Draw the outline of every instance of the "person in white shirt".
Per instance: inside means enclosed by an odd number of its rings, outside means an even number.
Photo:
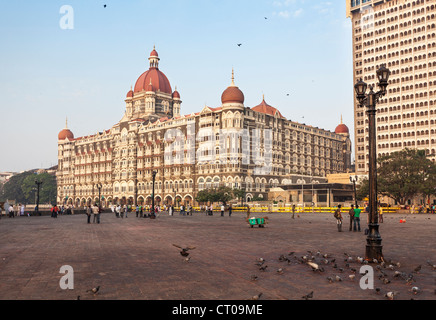
[[[221,206],[221,216],[225,216],[224,215],[225,208],[223,203]]]

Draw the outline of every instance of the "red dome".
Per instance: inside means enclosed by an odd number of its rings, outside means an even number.
[[[158,57],[158,54],[156,50],[154,48],[150,54],[150,57]]]
[[[275,108],[267,104],[263,98],[261,104],[252,108],[253,111],[260,112],[266,114],[268,114],[274,116],[275,116],[277,113],[279,117],[284,118],[280,112]]]
[[[340,124],[336,127],[335,132],[337,134],[349,134],[349,129],[346,125],[341,123],[342,124]]]
[[[243,104],[245,99],[243,93],[238,87],[234,86],[229,86],[222,94],[221,99],[222,103],[239,103]]]
[[[131,89],[127,94],[126,98],[127,97],[128,98],[132,98],[133,96],[133,92]]]
[[[176,90],[175,90],[172,95],[172,98],[176,98],[180,99],[180,95],[178,91]]]
[[[58,135],[58,140],[65,140],[67,138],[70,140],[74,139],[74,135],[73,134],[69,129],[66,128],[62,130]]]
[[[135,85],[134,90],[135,93],[140,92],[143,90],[147,91],[149,84],[152,83],[153,91],[160,91],[168,94],[172,94],[172,90],[169,81],[165,75],[159,69],[155,68],[151,68],[142,74],[138,79]]]

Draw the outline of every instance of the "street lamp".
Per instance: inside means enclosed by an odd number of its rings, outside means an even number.
[[[36,214],[41,215],[41,213],[39,211],[39,202],[40,198],[39,197],[40,187],[43,183],[44,182],[35,180],[35,184],[37,185],[37,191],[36,208]]]
[[[150,218],[153,219],[155,218],[155,179],[157,172],[158,171],[153,171],[152,174],[152,209],[150,214]]]
[[[101,205],[101,192],[102,186],[99,182],[97,185],[96,183],[96,187],[97,187],[99,191],[98,204],[99,208]]]
[[[350,181],[351,182],[353,183],[354,197],[355,202],[355,206],[357,206],[357,197],[356,188],[357,176],[351,176],[349,177]]]
[[[368,94],[365,93],[367,89],[367,84],[360,79],[355,85],[356,97],[361,107],[367,107],[367,111],[369,123],[369,225],[368,223],[369,230],[366,247],[365,260],[370,261],[374,259],[381,261],[383,257],[381,241],[382,241],[379,231],[377,201],[377,166],[376,143],[376,105],[381,97],[386,95],[390,71],[389,71],[383,63],[377,71],[378,85],[381,89],[377,92],[373,92],[373,86],[368,87],[370,90]]]

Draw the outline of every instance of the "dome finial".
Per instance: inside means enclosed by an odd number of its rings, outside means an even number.
[[[66,124],[65,128],[67,129],[68,128],[67,123],[68,119],[67,121],[67,116],[66,119]]]
[[[234,86],[235,85],[234,82],[234,69],[232,66],[232,81],[231,85]]]
[[[339,123],[343,124],[342,113],[341,116],[341,122]]]

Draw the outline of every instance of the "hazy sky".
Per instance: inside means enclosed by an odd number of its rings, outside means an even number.
[[[204,106],[219,107],[221,94],[230,85],[232,66],[235,71],[235,83],[245,94],[245,106],[253,107],[261,103],[263,93],[267,103],[279,109],[285,118],[333,131],[340,121],[340,115],[353,133],[353,96],[351,23],[345,16],[345,1],[297,0],[270,1],[265,0],[140,0],[74,1],[70,0],[30,1],[0,1],[0,109],[1,113],[0,138],[1,144],[0,171],[20,171],[38,168],[46,168],[57,164],[57,135],[65,126],[65,118],[68,117],[68,126],[76,137],[92,134],[110,128],[120,120],[124,114],[126,93],[141,74],[149,68],[148,57],[155,44],[160,60],[159,69],[167,75],[173,89],[176,85],[182,100],[182,115],[200,111]],[[74,19],[66,21],[60,10],[63,5],[69,5],[73,9]],[[66,23],[74,29],[62,29],[60,22]]]

